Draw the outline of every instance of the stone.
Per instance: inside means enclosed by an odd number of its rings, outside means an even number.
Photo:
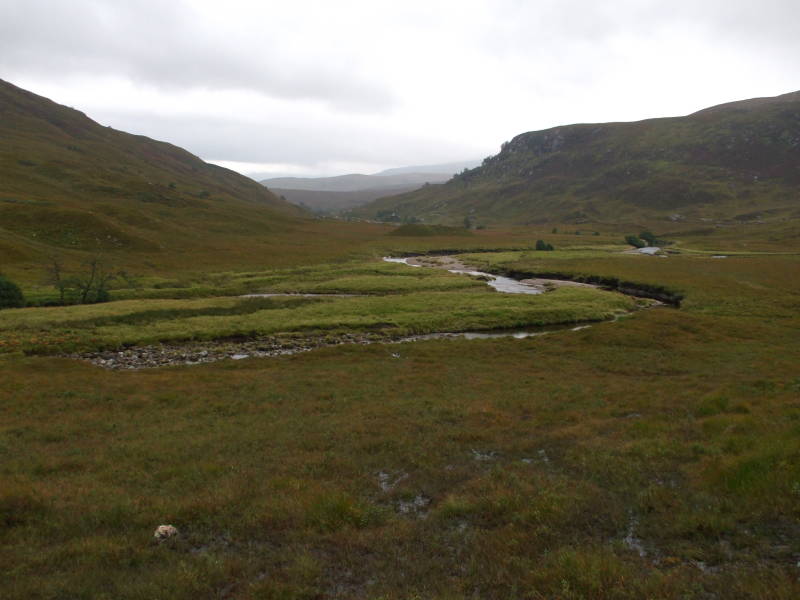
[[[175,537],[179,535],[179,532],[177,528],[171,525],[160,525],[155,531],[154,538],[160,543]]]

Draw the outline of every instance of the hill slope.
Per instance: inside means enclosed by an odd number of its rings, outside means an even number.
[[[654,119],[629,123],[577,124],[521,134],[503,145],[499,154],[485,159],[482,166],[460,174],[447,183],[378,201],[352,211],[354,216],[392,220],[421,220],[444,223],[461,223],[467,215],[476,223],[519,223],[607,221],[616,223],[650,219],[693,220],[752,220],[800,216],[800,91],[773,98],[762,98],[716,106],[685,117]]]
[[[205,162],[177,146],[101,126],[82,113],[26,91],[0,79],[0,265],[35,259],[54,253],[143,252],[190,251],[205,248],[211,240],[224,243],[286,229],[304,213],[251,180],[232,171]]]

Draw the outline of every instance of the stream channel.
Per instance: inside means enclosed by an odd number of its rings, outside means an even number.
[[[69,357],[88,361],[96,365],[110,369],[134,369],[153,368],[171,365],[186,365],[207,363],[227,359],[237,360],[291,355],[316,349],[344,344],[399,344],[420,341],[443,339],[463,339],[472,340],[505,338],[522,339],[539,336],[558,331],[578,331],[592,326],[588,324],[578,325],[570,324],[533,327],[529,328],[457,332],[441,332],[392,338],[386,335],[367,332],[358,332],[320,337],[285,337],[233,338],[226,340],[138,346],[119,351],[108,351],[74,354]],[[524,294],[542,294],[553,282],[549,280],[523,281],[466,268],[451,257],[442,257],[452,260],[454,268],[447,268],[449,272],[481,278],[491,287],[501,293]],[[424,266],[413,262],[418,258],[383,257],[384,261],[420,268]],[[297,295],[308,296],[341,296],[337,294],[251,294],[246,297]],[[568,282],[557,282],[563,285],[587,285]],[[393,351],[390,356],[400,359],[400,353]],[[340,294],[345,297],[354,295]]]

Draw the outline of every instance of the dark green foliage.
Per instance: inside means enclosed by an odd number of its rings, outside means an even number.
[[[25,306],[25,302],[23,294],[20,288],[13,282],[4,276],[0,274],[0,309],[7,308],[17,308]]]
[[[653,246],[657,245],[657,238],[652,232],[645,230],[639,234],[639,238],[640,238],[646,242],[648,246]]]
[[[535,245],[535,249],[538,251],[552,251],[555,249],[554,248],[551,244],[547,243],[542,240],[537,240]]]
[[[627,235],[625,238],[625,242],[637,248],[643,248],[647,246],[647,244],[645,241],[634,235]]]

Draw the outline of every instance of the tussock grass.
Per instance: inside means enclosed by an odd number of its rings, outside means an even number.
[[[796,257],[758,257],[718,260],[690,257],[659,259],[609,254],[571,256],[554,252],[549,257],[506,255],[492,265],[612,276],[679,289],[687,295],[683,308],[643,311],[618,322],[526,340],[432,341],[399,346],[341,346],[288,357],[131,372],[110,372],[67,359],[0,354],[0,565],[7,574],[2,593],[9,598],[103,597],[372,598],[697,598],[794,599],[800,591],[797,578],[800,392]],[[125,301],[95,306],[3,311],[4,333],[44,332],[70,321],[72,329],[125,337],[170,333],[170,324],[191,331],[274,325],[332,324],[336,317],[354,327],[390,316],[393,328],[534,318],[538,300],[552,303],[543,314],[600,305],[614,294],[575,295],[567,288],[536,298],[507,297],[478,288],[306,301],[294,298],[244,304],[237,298]],[[167,522],[179,528],[181,536],[160,546],[150,539],[156,526]],[[392,488],[382,490],[380,472],[388,473]],[[420,509],[400,510],[420,497]]]
[[[420,277],[383,277],[383,289],[401,293],[376,296],[338,297],[215,298],[180,300],[132,300],[94,305],[7,310],[0,313],[0,352],[52,353],[62,351],[109,348],[183,340],[207,340],[232,336],[248,336],[303,332],[307,333],[358,330],[381,331],[392,335],[520,327],[602,320],[636,307],[636,302],[623,296],[590,289],[565,289],[535,297],[494,293],[479,281],[434,270],[413,269],[437,274]],[[326,293],[332,284],[337,291],[363,292],[365,278],[355,277],[321,282]],[[466,291],[410,293],[416,288],[426,289],[431,287]],[[317,284],[299,283],[294,286],[305,291]],[[374,281],[368,289],[375,290]]]

